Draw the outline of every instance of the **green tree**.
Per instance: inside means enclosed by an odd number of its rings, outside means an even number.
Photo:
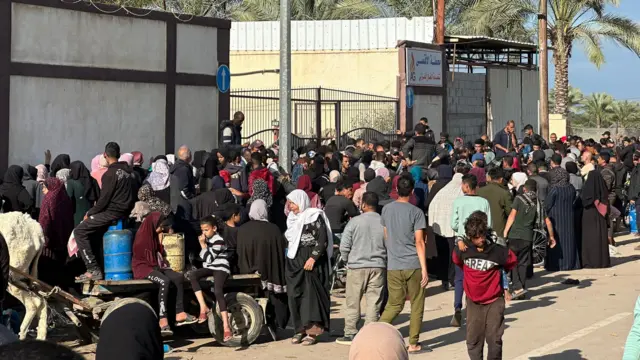
[[[598,68],[606,62],[602,47],[602,41],[610,40],[640,56],[640,25],[627,17],[608,12],[606,8],[609,5],[617,6],[621,0],[548,0],[548,39],[554,49],[552,60],[555,66],[555,113],[568,114],[569,88],[568,80],[569,62],[575,44],[581,45],[590,61]],[[535,28],[538,10],[539,0],[478,0],[476,4],[464,12],[463,19],[467,32],[488,35],[498,33],[503,29]]]
[[[608,126],[611,120],[613,112],[613,98],[609,95],[605,93],[594,93],[584,99],[584,117],[589,125],[594,125],[598,128],[604,126]]]
[[[612,110],[611,120],[619,125],[623,127],[636,124],[639,120],[640,108],[639,104],[635,102],[631,102],[627,100],[622,101],[617,101],[613,103]]]
[[[293,20],[329,20],[362,19],[373,18],[382,16],[384,9],[380,4],[370,0],[292,0],[292,5],[291,7]],[[273,21],[279,19],[279,6],[280,0],[244,0],[231,10],[231,19],[238,21]]]

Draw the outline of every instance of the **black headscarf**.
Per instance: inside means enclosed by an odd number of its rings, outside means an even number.
[[[17,165],[13,165],[9,167],[4,176],[4,180],[0,187],[0,196],[4,200],[3,209],[4,212],[18,211],[23,212],[29,212],[33,204],[33,200],[26,189],[22,184],[22,180],[24,175],[24,171],[22,167]]]
[[[379,201],[388,200],[390,199],[388,188],[388,185],[383,178],[378,176],[367,184],[367,189],[366,187],[367,192],[371,192],[375,193],[378,197]]]
[[[568,171],[560,167],[557,167],[550,170],[549,172],[551,180],[549,184],[550,187],[557,187],[566,186],[570,184],[570,179]]]
[[[360,182],[360,172],[358,168],[356,167],[350,167],[347,171],[346,181],[347,180],[355,183]]]
[[[219,163],[217,155],[218,151],[217,149],[213,149],[210,156],[207,159],[204,165],[204,170],[203,177],[205,178],[212,179],[219,174]]]
[[[55,158],[50,167],[49,176],[51,177],[55,177],[57,172],[58,171],[62,169],[70,169],[70,163],[71,165],[70,156],[67,154],[60,154]]]
[[[200,219],[211,215],[225,204],[236,201],[230,190],[225,188],[215,190],[203,193],[192,200],[192,205],[193,217],[196,219]]]
[[[199,150],[194,153],[192,165],[195,168],[199,170],[200,168],[204,166],[206,160],[205,158],[206,154],[207,154],[205,150]]]
[[[101,324],[100,333],[100,339],[96,351],[96,360],[162,360],[164,356],[162,339],[157,317],[152,309],[146,305],[138,303],[130,303],[121,306],[108,315]]]
[[[98,200],[99,196],[99,187],[96,180],[91,176],[89,171],[85,165],[80,161],[75,161],[70,164],[70,168],[71,172],[70,179],[76,180],[83,185],[84,189],[84,196],[86,200],[92,203]]]
[[[597,200],[601,203],[608,204],[608,192],[605,181],[599,171],[594,170],[588,173],[587,179],[582,188],[581,195],[583,206],[593,206],[595,201]]]
[[[329,171],[340,171],[341,169],[341,165],[337,158],[335,157],[333,157],[329,162]]]

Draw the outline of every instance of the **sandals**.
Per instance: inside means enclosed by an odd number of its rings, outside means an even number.
[[[229,341],[233,338],[233,334],[230,330],[228,331],[224,331],[223,340],[225,343]]]
[[[203,313],[200,313],[199,318],[198,316],[197,322],[198,324],[202,324],[208,321],[208,316],[211,312],[211,310],[208,311]]]
[[[168,326],[161,327],[161,336],[164,337],[169,337],[173,335],[173,332],[169,326],[167,325]]]
[[[291,342],[291,344],[301,344],[304,337],[304,334],[296,334],[292,337]]]
[[[193,315],[187,314],[187,316],[184,320],[178,321],[176,321],[176,326],[181,326],[193,324],[198,322],[200,320]]]
[[[80,282],[93,281],[101,280],[105,277],[104,276],[101,271],[88,271],[83,274],[77,277],[76,276],[76,281]]]
[[[304,346],[310,346],[314,345],[318,343],[317,338],[312,336],[307,336],[302,339],[301,344]]]

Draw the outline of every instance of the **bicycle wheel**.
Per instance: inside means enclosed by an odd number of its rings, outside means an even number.
[[[532,261],[534,267],[539,267],[544,265],[548,240],[546,232],[543,230],[539,230],[535,229],[533,237],[533,244]]]

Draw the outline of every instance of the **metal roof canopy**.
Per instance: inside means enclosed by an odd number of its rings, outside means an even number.
[[[471,67],[501,66],[535,69],[537,68],[537,45],[533,43],[529,43],[495,38],[482,36],[460,35],[449,35],[445,37],[445,44],[448,62],[451,64],[462,65],[467,65]]]

